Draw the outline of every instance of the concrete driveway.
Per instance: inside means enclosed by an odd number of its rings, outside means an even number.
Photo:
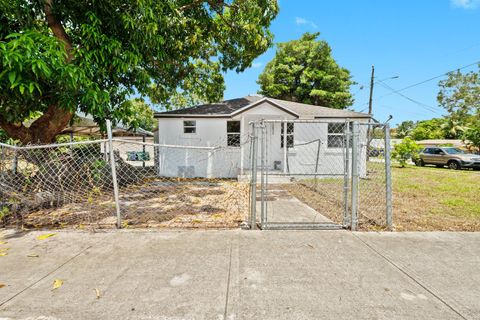
[[[54,236],[41,240],[36,237],[52,232],[33,232],[21,234],[5,232],[0,247],[6,255],[0,256],[0,295],[0,319],[363,319],[480,319],[480,233],[353,233],[345,231],[236,231],[110,231],[94,233],[67,231],[54,232]],[[55,278],[64,281],[58,289],[52,289]]]

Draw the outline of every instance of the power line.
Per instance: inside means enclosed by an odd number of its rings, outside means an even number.
[[[473,63],[463,66],[459,68],[454,69],[437,76],[433,77],[423,81],[410,85],[401,89],[397,90],[397,92],[400,92],[411,88],[428,82],[439,78],[444,76],[447,75],[452,72],[461,70],[477,64],[480,64],[480,60]]]
[[[423,108],[429,111],[440,115],[435,108],[440,108],[438,107],[434,107],[421,102],[409,97],[404,94],[399,92],[393,88],[386,84],[382,81],[380,81],[379,84],[380,84],[389,90],[398,95],[406,99]]]
[[[469,64],[446,72],[442,74],[413,84],[397,90],[393,89],[393,91],[389,93],[379,97],[380,98],[375,99],[376,101],[381,99],[387,96],[401,92],[414,87],[431,81],[445,76],[452,72],[458,71],[480,63],[480,60]],[[363,104],[358,107],[363,107],[364,105],[368,105],[368,102],[367,102]],[[362,112],[368,109],[366,108],[359,112]]]

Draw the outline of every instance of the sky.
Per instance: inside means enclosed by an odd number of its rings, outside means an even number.
[[[475,62],[480,62],[480,0],[307,0],[279,0],[280,13],[271,25],[271,30],[275,36],[275,43],[298,39],[304,32],[321,32],[320,39],[327,41],[331,47],[333,56],[339,65],[350,70],[353,80],[359,84],[350,87],[356,101],[351,109],[364,112],[368,110],[368,101],[371,66],[375,66],[376,81],[381,80],[395,91],[444,74],[464,66],[471,65],[461,71],[479,70]],[[405,120],[422,120],[442,116],[445,111],[437,104],[438,81],[446,77],[441,77],[399,92],[403,95],[393,93],[379,82],[374,85],[373,113],[375,118],[382,122],[393,116],[391,122],[394,126]],[[226,88],[224,99],[230,99],[256,93],[260,87],[256,82],[266,63],[274,57],[275,46],[253,61],[252,67],[239,74],[233,71],[225,74]]]

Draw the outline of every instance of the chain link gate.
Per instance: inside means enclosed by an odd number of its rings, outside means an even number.
[[[251,205],[250,224],[253,229],[258,225],[263,229],[336,229],[349,228],[356,230],[358,225],[371,222],[372,211],[379,217],[385,217],[376,221],[384,226],[391,226],[391,190],[389,155],[388,126],[381,124],[361,123],[350,121],[302,120],[264,120],[252,123],[251,169]],[[371,152],[367,152],[372,142],[373,133],[377,133],[382,131],[383,148],[376,147],[377,152],[384,156],[380,159]],[[379,194],[384,194],[384,201],[371,204]],[[375,184],[368,183],[373,177]],[[379,187],[384,192],[378,193]]]

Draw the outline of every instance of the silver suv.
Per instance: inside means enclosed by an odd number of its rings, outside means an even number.
[[[480,155],[476,155],[468,153],[458,148],[450,147],[427,147],[420,152],[419,156],[416,162],[417,166],[423,166],[427,164],[436,165],[437,167],[441,167],[448,166],[448,168],[456,170],[463,168],[469,168],[480,169]]]

